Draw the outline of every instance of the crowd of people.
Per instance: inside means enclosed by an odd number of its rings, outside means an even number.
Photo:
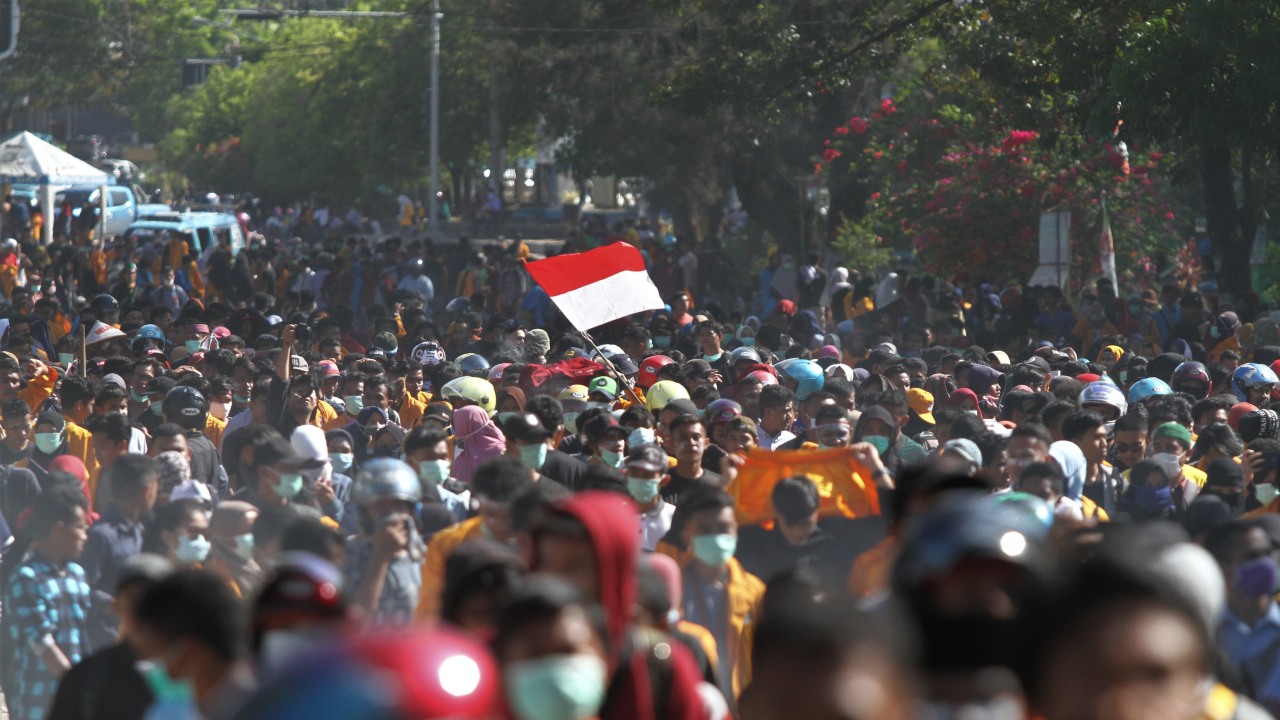
[[[11,718],[515,718],[519,720],[778,720],[794,718],[1264,719],[1280,711],[1280,496],[1279,323],[1256,298],[1137,281],[1127,297],[1105,279],[1075,292],[850,269],[825,257],[772,254],[758,276],[737,271],[717,246],[691,248],[646,225],[622,225],[563,249],[626,241],[639,246],[668,306],[584,331],[571,327],[525,270],[528,245],[349,239],[337,233],[250,235],[249,248],[196,248],[186,239],[0,245],[0,287],[8,304],[0,323],[0,686]]]

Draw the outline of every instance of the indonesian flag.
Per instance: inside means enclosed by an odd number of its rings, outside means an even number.
[[[547,292],[551,299],[574,327],[584,331],[639,312],[663,308],[664,304],[657,289],[648,274],[641,253],[630,244],[620,242],[582,253],[562,255],[529,263],[525,266],[535,281]]]
[[[1113,287],[1119,292],[1115,262],[1115,257],[1113,237],[1109,222],[1106,200],[1104,195],[1102,204],[1103,220],[1100,242],[1100,265],[1103,276],[1111,281]]]

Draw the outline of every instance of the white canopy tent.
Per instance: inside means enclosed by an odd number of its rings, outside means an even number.
[[[45,244],[52,242],[55,215],[54,200],[56,188],[69,185],[92,186],[105,186],[114,183],[114,177],[109,173],[102,171],[30,133],[25,131],[0,144],[0,184],[34,184],[40,186],[40,204],[45,216],[41,241]],[[102,198],[106,198],[106,192],[99,192]]]

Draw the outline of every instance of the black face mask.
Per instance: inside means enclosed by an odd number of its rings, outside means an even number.
[[[395,457],[397,454],[397,447],[393,446],[377,446],[373,453],[375,457]]]

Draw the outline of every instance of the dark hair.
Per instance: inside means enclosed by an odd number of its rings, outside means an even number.
[[[130,453],[121,456],[107,469],[103,479],[108,485],[113,500],[130,500],[136,497],[146,486],[158,483],[159,467],[154,459],[145,455]]]
[[[1029,422],[1023,422],[1013,429],[1010,435],[1010,440],[1015,437],[1022,437],[1033,438],[1043,443],[1047,449],[1053,442],[1052,437],[1047,428],[1043,425],[1039,423]]]
[[[125,389],[114,383],[105,383],[98,391],[95,397],[95,405],[101,406],[110,401],[122,398],[128,398],[129,394]]]
[[[862,405],[864,409],[870,407],[882,407],[889,411],[896,419],[907,415],[909,408],[909,404],[906,394],[899,390],[886,390],[882,392],[870,395],[863,399]]]
[[[1118,419],[1113,427],[1113,432],[1138,432],[1144,435],[1148,432],[1148,425],[1146,415],[1131,408],[1131,409]]]
[[[694,489],[683,495],[672,517],[671,527],[663,540],[684,550],[683,532],[691,517],[699,512],[719,512],[726,508],[735,508],[733,497],[717,487],[706,483],[697,485]]]
[[[16,418],[25,415],[31,415],[31,409],[27,402],[20,398],[11,398],[0,403],[0,417],[5,419],[12,418]]]
[[[96,414],[86,421],[86,428],[94,435],[102,435],[106,437],[113,443],[127,442],[132,436],[132,429],[127,418],[122,414],[118,413]]]
[[[1101,415],[1090,410],[1078,409],[1067,414],[1061,425],[1061,434],[1066,440],[1074,441],[1083,437],[1089,432],[1105,425],[1105,420]]]
[[[241,605],[226,582],[211,574],[200,570],[180,570],[158,583],[141,598],[136,609],[136,616],[138,623],[154,632],[169,645],[180,639],[191,639],[201,644],[218,657],[226,661],[234,660],[240,653],[241,621]]]
[[[1236,399],[1232,396],[1217,395],[1205,398],[1196,402],[1192,408],[1192,414],[1193,420],[1197,420],[1207,412],[1213,411],[1214,412],[1220,411],[1229,412],[1232,406],[1236,404]]]
[[[998,457],[1000,453],[1006,450],[1008,442],[1006,437],[992,431],[985,430],[970,438],[981,451],[983,466],[991,465]]]
[[[816,483],[804,476],[792,476],[780,479],[772,490],[771,497],[774,508],[786,524],[792,524],[808,518],[820,507],[820,496]]]
[[[831,394],[832,397],[839,401],[854,397],[856,400],[856,387],[851,383],[841,378],[825,378],[823,386],[823,390]]]
[[[951,426],[965,414],[961,409],[944,406],[942,407],[936,407],[932,413],[935,420],[936,425]]]
[[[61,522],[71,522],[76,518],[75,508],[87,511],[88,505],[81,488],[64,485],[55,485],[47,488],[35,501],[25,528],[26,533],[33,539],[40,539],[46,536],[53,526]]]
[[[1065,479],[1061,471],[1055,463],[1049,462],[1032,462],[1024,468],[1019,476],[1019,485],[1030,480],[1045,478],[1049,479],[1052,491],[1057,495],[1064,494]],[[1016,490],[1021,490],[1019,486]]]
[[[165,556],[169,551],[165,545],[161,534],[163,531],[174,532],[181,526],[192,513],[207,511],[207,507],[199,500],[192,498],[182,498],[156,507],[149,522],[145,524],[141,551]]]
[[[587,601],[573,586],[558,578],[544,575],[535,575],[525,578],[499,615],[496,634],[491,644],[500,661],[516,635],[537,624],[553,622],[560,614],[572,607],[582,607],[603,646],[608,644],[608,636],[605,630],[604,614],[598,606]]]
[[[94,400],[95,388],[92,382],[87,378],[79,376],[62,377],[58,393],[61,405],[64,410],[81,402]]]
[[[517,533],[530,531],[541,523],[550,508],[559,502],[571,497],[573,493],[560,483],[550,482],[539,482],[530,484],[518,492],[510,503],[510,520],[512,528]]]
[[[1213,446],[1220,452],[1229,457],[1238,457],[1244,450],[1244,443],[1231,427],[1224,423],[1213,423],[1202,428],[1194,445],[1197,455],[1203,454],[1204,450],[1209,446]]]
[[[543,428],[550,432],[554,432],[565,424],[562,405],[556,398],[544,395],[537,395],[528,399],[525,409],[536,416]]]
[[[702,420],[695,415],[688,414],[679,415],[668,423],[668,433],[673,435],[677,430],[686,426],[695,424],[702,425]]]
[[[1022,390],[1011,390],[1003,395],[1001,399],[1002,404],[1001,417],[1005,419],[1012,419],[1014,413],[1020,413],[1028,415],[1034,412],[1039,401],[1035,393]]]
[[[406,454],[414,452],[420,449],[432,447],[442,442],[447,442],[448,436],[444,431],[428,427],[424,425],[418,425],[407,434],[403,443],[403,449]]]
[[[694,388],[690,395],[691,399],[696,403],[698,401],[703,401],[708,404],[717,400],[721,397],[718,389],[713,385],[708,384]]]
[[[327,525],[321,519],[314,517],[300,517],[287,524],[281,537],[281,552],[301,551],[323,558],[331,562],[336,562],[345,543],[343,535]]]
[[[1076,404],[1084,386],[1082,382],[1064,374],[1052,379],[1049,384],[1049,391],[1057,400],[1073,404]]]
[[[619,419],[620,424],[628,426],[653,428],[656,424],[652,413],[646,408],[640,405],[633,405],[624,411]]]
[[[950,437],[953,439],[972,439],[986,430],[985,422],[979,417],[968,413],[964,413],[952,423],[950,430]]]
[[[1188,428],[1193,425],[1192,409],[1191,404],[1186,400],[1175,395],[1166,395],[1151,403],[1150,422],[1151,426],[1156,427],[1165,422],[1175,422]]]
[[[183,428],[174,423],[165,422],[156,426],[151,432],[153,438],[171,438],[181,436],[185,437],[186,433]]]
[[[770,385],[764,387],[761,391],[759,399],[759,409],[762,414],[766,410],[784,408],[787,404],[795,401],[795,394],[789,389],[781,385]]]
[[[528,471],[518,459],[506,456],[489,459],[477,468],[471,483],[474,494],[485,497],[489,501],[504,503],[511,501],[521,492],[532,484]]]
[[[1057,422],[1060,427],[1061,419],[1079,407],[1077,403],[1060,400],[1056,400],[1048,404],[1041,412],[1041,418],[1046,427],[1051,427]]]

